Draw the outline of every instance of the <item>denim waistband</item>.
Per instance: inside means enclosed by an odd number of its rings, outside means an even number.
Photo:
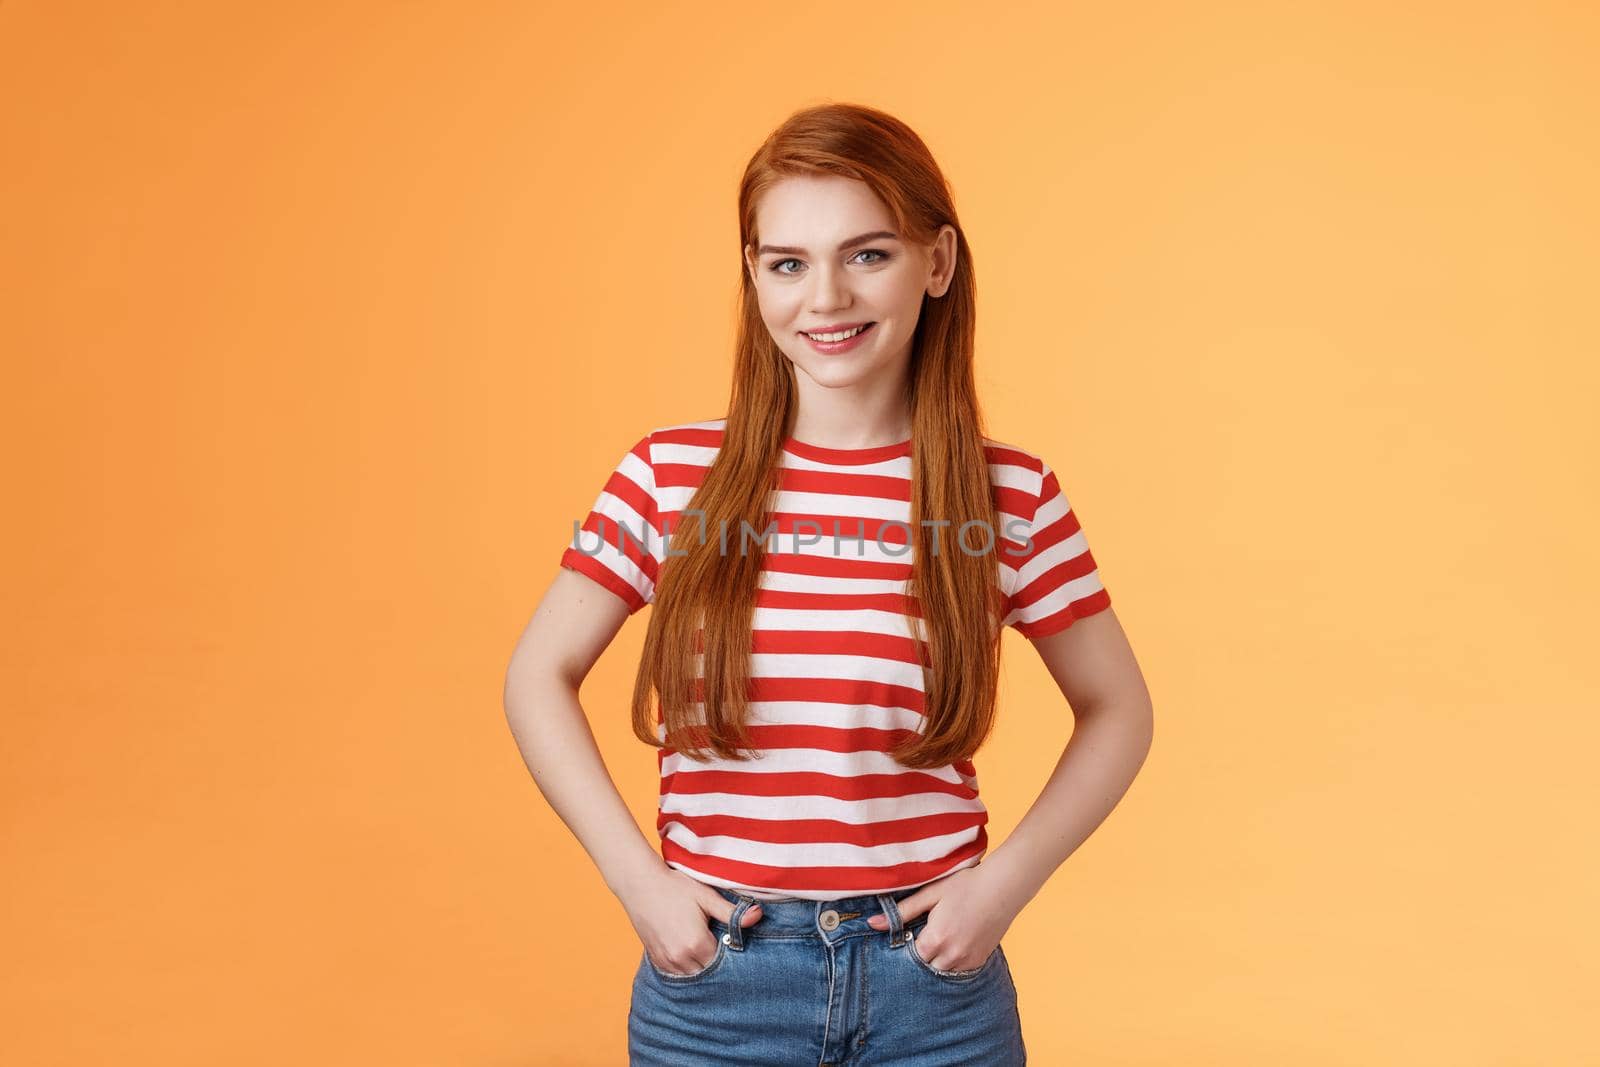
[[[760,907],[762,918],[755,924],[746,928],[748,937],[783,933],[796,934],[817,933],[822,914],[831,910],[839,921],[839,933],[855,927],[871,930],[866,924],[871,916],[888,913],[883,898],[888,898],[897,903],[916,892],[915,888],[884,894],[869,894],[848,896],[827,900],[796,898],[769,900],[743,895],[724,886],[711,886],[732,905],[746,900]]]

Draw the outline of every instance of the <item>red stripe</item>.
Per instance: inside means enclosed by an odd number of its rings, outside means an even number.
[[[900,728],[882,728],[867,726],[839,727],[811,724],[756,724],[747,726],[748,745],[758,750],[812,749],[842,753],[883,753],[914,736],[916,731]],[[680,748],[692,744],[706,745],[708,740],[707,730],[702,724],[686,729]]]
[[[848,655],[910,663],[921,663],[914,638],[845,630],[834,631],[757,629],[752,632],[752,650],[758,653],[782,653],[808,655]]]
[[[878,773],[844,776],[815,772],[751,772],[731,770],[692,770],[687,768],[665,776],[663,790],[679,794],[726,793],[745,796],[790,797],[805,795],[829,797],[844,800],[884,799],[938,793],[968,800],[976,799],[977,791],[966,785],[948,782],[916,769],[897,773]]]
[[[917,617],[921,617],[920,607],[915,599],[899,593],[850,593],[804,592],[762,588],[757,591],[756,606],[775,609],[822,611],[846,611],[871,609]]]
[[[1034,474],[1040,473],[1044,466],[1040,460],[1019,450],[1003,445],[985,444],[985,452],[988,463],[995,466],[1013,466],[1023,468]]]
[[[815,493],[893,501],[907,502],[911,500],[911,478],[891,475],[842,473],[781,466],[778,471],[779,488],[785,491]]]
[[[764,571],[828,578],[843,578],[903,581],[912,575],[912,564],[908,562],[878,561],[855,556],[846,548],[842,548],[840,554],[769,554],[764,561]],[[848,525],[841,524],[840,537],[858,537],[853,522]],[[831,522],[827,529],[828,536],[833,535]]]
[[[1031,494],[1010,486],[996,485],[993,488],[993,496],[997,508],[1008,515],[1027,520],[1032,518],[1036,500]]]
[[[709,467],[692,464],[661,462],[654,465],[657,487],[690,487],[698,489],[703,482]]]
[[[823,704],[858,705],[862,704],[910,710],[920,714],[924,709],[925,694],[919,689],[866,680],[816,678],[751,677],[747,689],[747,699],[754,701],[802,701]],[[698,702],[704,700],[704,677],[690,680],[691,700]]]
[[[1086,551],[1047,569],[1031,579],[1023,589],[1017,590],[1013,596],[1013,606],[1027,606],[1047,596],[1072,580],[1085,576],[1095,571],[1096,567],[1091,553]]]
[[[716,878],[749,886],[769,888],[776,891],[837,891],[853,894],[878,892],[883,886],[916,885],[931,881],[985,851],[987,844],[986,828],[980,827],[977,839],[936,860],[883,866],[801,867],[778,867],[737,861],[695,853],[670,840],[662,839],[662,859]]]
[[[1061,610],[1030,623],[1018,623],[1016,628],[1027,638],[1040,638],[1067,629],[1079,619],[1095,614],[1110,606],[1110,599],[1106,590],[1102,589],[1089,596],[1073,602]]]

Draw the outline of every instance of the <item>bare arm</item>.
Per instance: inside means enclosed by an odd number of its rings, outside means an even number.
[[[512,654],[505,681],[504,700],[506,717],[521,754],[541,793],[589,854],[611,891],[623,900],[641,883],[666,867],[639,828],[604,764],[578,695],[581,683],[629,616],[624,602],[583,576],[562,567],[541,600]]]
[[[654,965],[672,974],[690,974],[707,965],[717,950],[716,940],[705,919],[708,915],[729,923],[734,906],[710,887],[668,866],[634,821],[604,763],[578,697],[580,684],[629,616],[624,601],[585,577],[562,567],[554,579],[517,644],[508,667],[504,693],[505,715],[526,765],[545,798],[588,853],[627,914]],[[742,920],[747,927],[760,919],[760,910],[751,908]]]
[[[1032,641],[1070,705],[1077,722],[1067,746],[1037,800],[1003,843],[989,852],[980,864],[936,880],[900,902],[903,919],[929,912],[929,922],[918,939],[923,958],[936,968],[962,970],[981,966],[1014,920],[1054,872],[1105,819],[1124,794],[1146,758],[1153,736],[1153,714],[1150,696],[1119,621],[1109,607],[1072,624],[1068,629]],[[868,920],[875,929],[888,928],[883,916]]]
[[[985,858],[979,869],[986,868],[1013,915],[1038,893],[1050,876],[1107,817],[1126,792],[1144,762],[1153,739],[1153,709],[1148,689],[1114,609],[1108,608],[1061,631],[1032,642],[1067,701],[1076,721],[1071,737],[1039,797],[1007,839]]]

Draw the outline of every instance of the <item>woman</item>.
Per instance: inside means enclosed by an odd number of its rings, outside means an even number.
[[[727,415],[653,429],[622,456],[522,639],[507,674],[507,714],[539,787],[593,858],[643,942],[627,1030],[633,1065],[1024,1064],[1016,991],[999,941],[1022,908],[1125,793],[1151,743],[1150,697],[1056,473],[1036,454],[983,436],[973,374],[975,288],[972,261],[942,174],[922,141],[899,120],[866,106],[826,105],[793,114],[750,159],[740,190],[742,320]],[[1037,802],[1003,845],[990,852],[973,756],[993,724],[1002,626],[1031,639],[1078,719],[1069,746]],[[631,709],[636,735],[659,749],[661,854],[640,834],[597,754],[577,697],[580,682],[628,616],[653,603]]]

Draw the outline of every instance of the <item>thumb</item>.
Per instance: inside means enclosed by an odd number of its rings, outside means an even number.
[[[933,895],[919,892],[897,902],[897,909],[899,911],[902,927],[930,909],[937,900]],[[868,925],[878,930],[888,930],[888,916],[880,912],[868,919]]]

